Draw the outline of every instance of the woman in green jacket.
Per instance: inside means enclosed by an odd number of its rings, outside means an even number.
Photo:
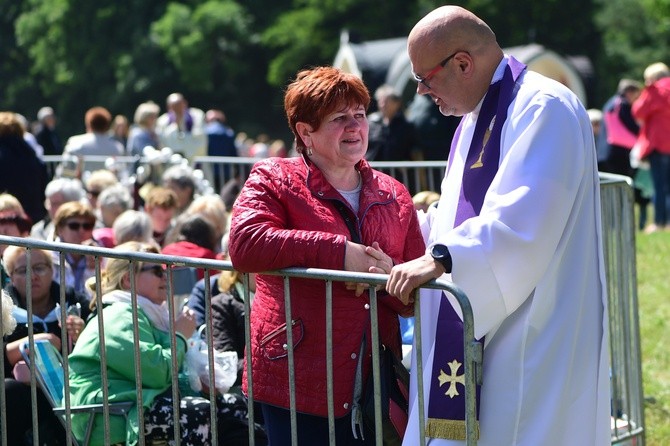
[[[136,318],[139,326],[139,352],[141,373],[142,399],[144,410],[144,426],[138,425],[137,406],[130,411],[127,423],[122,416],[110,416],[110,443],[137,444],[141,429],[149,445],[153,441],[172,441],[173,431],[172,412],[172,361],[170,345],[170,328],[167,308],[164,304],[167,295],[166,280],[162,265],[136,262],[135,285],[138,307]],[[137,386],[135,379],[135,366],[133,324],[134,317],[130,289],[130,264],[126,259],[108,259],[101,278],[100,291],[102,295],[108,394],[110,402],[137,401]],[[96,315],[84,329],[69,360],[71,405],[83,405],[103,402],[102,383],[100,368],[100,336]],[[209,400],[201,397],[182,397],[180,403],[181,445],[209,444],[210,422]],[[194,312],[186,308],[175,320],[177,365],[181,368],[187,348],[187,339],[194,333],[196,326]],[[121,251],[160,252],[153,244],[129,242],[116,247]],[[78,439],[84,438],[87,416],[72,414],[72,429]],[[91,445],[103,444],[104,421],[101,414],[95,420]]]

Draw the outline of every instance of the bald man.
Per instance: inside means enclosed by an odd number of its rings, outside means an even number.
[[[413,290],[432,278],[450,279],[464,290],[473,306],[475,337],[483,339],[483,381],[479,392],[479,446],[610,445],[610,409],[606,297],[601,235],[599,186],[595,146],[588,115],[576,96],[561,84],[533,72],[502,51],[491,28],[470,12],[457,6],[443,6],[431,12],[417,23],[409,35],[408,50],[419,93],[430,96],[444,115],[463,116],[451,146],[439,204],[421,217],[428,248],[424,257],[393,267],[387,286],[388,292],[407,303]],[[411,377],[410,418],[404,445],[415,445],[423,434],[431,445],[461,445],[465,437],[462,326],[458,303],[440,290],[421,290],[425,432],[420,432],[416,374]]]
[[[187,101],[181,93],[171,93],[166,100],[167,111],[157,119],[156,132],[163,147],[170,147],[175,153],[179,153],[192,162],[195,156],[207,156],[207,136],[205,132],[205,113],[200,109],[189,106]]]

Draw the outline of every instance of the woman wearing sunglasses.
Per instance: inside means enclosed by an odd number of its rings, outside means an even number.
[[[167,305],[167,282],[162,265],[144,262],[130,263],[125,259],[109,258],[102,273],[98,287],[93,280],[86,283],[93,291],[101,294],[104,329],[104,353],[101,349],[98,315],[89,321],[69,359],[71,402],[74,406],[102,402],[101,388],[107,384],[109,391],[109,402],[137,402],[138,394],[137,389],[141,384],[144,422],[138,425],[136,406],[131,409],[127,420],[120,416],[110,416],[110,444],[123,443],[129,445],[137,445],[140,435],[144,435],[146,444],[172,444],[174,432],[172,375],[180,370],[173,370],[171,343],[172,331],[176,332],[176,363],[181,370],[187,348],[187,340],[195,332],[196,324],[194,311],[185,307],[171,326]],[[211,444],[210,399],[195,395],[180,387],[180,429],[182,445],[196,445]],[[114,248],[126,252],[159,253],[155,244],[130,241]],[[230,411],[232,395],[217,396],[217,413],[220,427]],[[72,415],[73,433],[81,440],[86,430],[87,416]],[[92,445],[103,444],[104,425],[102,415],[98,415],[92,435]],[[134,328],[134,323],[138,323],[141,381],[136,382]],[[100,371],[100,359],[106,357],[107,383],[102,382]],[[138,310],[133,310],[131,289],[136,293]],[[225,441],[224,431],[219,428],[219,439]]]
[[[92,237],[96,219],[93,209],[87,204],[77,201],[65,203],[59,207],[54,218],[54,224],[56,241],[60,242],[89,246],[98,246]],[[87,279],[95,275],[95,266],[91,257],[73,253],[65,253],[65,284],[74,288],[78,291],[85,291],[85,283]],[[54,280],[60,283],[60,257],[59,252],[54,251],[53,255],[54,271]]]

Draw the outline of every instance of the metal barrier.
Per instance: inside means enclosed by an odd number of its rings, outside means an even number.
[[[609,303],[609,330],[611,354],[612,422],[612,444],[642,446],[645,442],[645,428],[642,383],[635,257],[635,228],[633,206],[634,200],[629,178],[613,175],[601,174],[601,192],[603,239]],[[130,254],[108,249],[48,243],[36,240],[0,236],[0,244],[14,245],[60,251],[62,256],[67,252],[94,256],[96,260],[96,276],[100,281],[100,261],[106,257],[126,258],[130,261],[150,261],[163,263],[171,267],[183,266],[223,270],[233,270],[229,262],[189,259],[179,257],[134,253]],[[352,281],[365,282],[375,285],[385,283],[386,276],[361,273],[350,273],[313,269],[294,268],[270,273],[284,276],[287,285],[292,277],[307,277],[325,281],[326,311],[332,303],[332,281]],[[471,355],[465,366],[466,382],[466,395],[471,395],[474,387],[477,358],[470,350],[477,349],[472,331],[471,311],[467,299],[457,287],[448,282],[438,280],[428,283],[426,287],[443,289],[455,295],[463,308],[466,330],[466,351]],[[5,424],[6,408],[3,388],[0,392],[0,423]],[[423,394],[422,367],[420,361],[416,366],[419,379],[419,395]],[[172,296],[174,288],[172,268],[168,268],[168,291]],[[420,333],[421,316],[416,303],[415,333]],[[250,389],[249,415],[253,420],[253,379]],[[373,372],[378,375],[378,351],[373,352]],[[329,374],[329,399],[332,409],[332,369]],[[38,423],[33,394],[33,426]],[[420,359],[421,340],[419,336],[416,340],[417,355]],[[247,351],[250,347],[248,319],[246,320]],[[376,310],[376,293],[371,291],[372,307]],[[211,290],[206,279],[206,298],[211,300]],[[295,424],[295,407],[291,407],[291,421]],[[293,348],[289,347],[289,364],[292,364]],[[6,446],[6,439],[3,432],[0,436],[2,446]],[[420,422],[423,431],[425,416],[421,411]],[[170,311],[174,314],[175,306],[170,298]],[[247,298],[246,315],[251,314]],[[4,374],[4,364],[0,363],[0,374]],[[211,324],[208,306],[206,320]],[[474,410],[474,398],[468,411]],[[379,398],[379,389],[375,389],[375,397]],[[30,384],[35,388],[35,376]],[[211,370],[212,356],[210,351],[209,358]],[[174,412],[178,420],[178,406]],[[422,437],[416,444],[424,444]],[[333,426],[332,414],[328,421]],[[327,345],[328,351],[332,351],[332,345]],[[110,422],[106,413],[106,426]],[[207,269],[206,278],[211,275]],[[331,324],[326,329],[333,329]],[[420,401],[419,408],[424,408]],[[38,444],[36,437],[33,444]],[[381,444],[379,437],[376,444]],[[328,363],[332,366],[332,358]]]
[[[371,166],[395,178],[406,185],[412,195],[424,190],[430,190],[439,192],[446,165],[446,161],[371,161]],[[193,166],[201,168],[207,180],[214,186],[214,190],[218,192],[224,184],[232,179],[246,180],[252,167],[260,159],[248,157],[213,157],[194,157]],[[126,165],[128,170],[127,174],[131,176],[135,167],[147,163],[147,159],[136,157],[125,156],[114,158],[116,165]],[[52,155],[43,157],[50,177],[56,176],[65,157]],[[86,165],[98,166],[109,157],[91,156],[80,157],[80,170],[87,170]],[[71,168],[67,169],[67,176],[75,176],[80,175]]]
[[[631,446],[643,446],[645,442],[644,402],[642,385],[641,356],[639,329],[635,240],[636,229],[634,213],[634,197],[631,179],[623,176],[601,173],[600,180],[604,254],[608,292],[609,327],[610,343],[610,366],[612,397],[612,444]]]
[[[232,270],[232,263],[224,261],[193,259],[149,253],[126,252],[110,249],[47,242],[26,238],[0,236],[0,244],[22,246],[31,249],[42,249],[60,252],[62,266],[65,253],[94,256],[97,282],[101,281],[101,264],[104,258],[120,258],[129,260],[129,273],[133,274],[133,263],[138,262],[162,263],[168,266],[168,307],[173,325],[177,307],[174,299],[173,267],[206,268],[205,283],[207,300],[205,320],[207,325],[208,345],[212,346],[210,305],[211,293],[209,282],[211,270]],[[324,311],[327,315],[327,395],[329,410],[330,444],[335,445],[334,430],[332,344],[332,284],[336,281],[352,281],[380,285],[386,282],[388,276],[365,273],[354,273],[308,268],[292,268],[267,273],[284,276],[287,320],[292,320],[289,281],[293,278],[310,278],[324,281],[325,293]],[[474,395],[476,372],[480,370],[482,346],[474,337],[474,324],[470,304],[464,293],[452,283],[441,280],[429,282],[425,287],[441,289],[454,295],[460,304],[464,317],[466,360],[464,364],[468,444],[476,445],[475,427],[469,420],[474,420],[476,411]],[[375,428],[377,445],[383,445],[381,423],[381,391],[379,387],[379,345],[377,313],[377,295],[375,285],[369,288],[371,313],[373,373],[375,385],[374,394],[376,411]],[[40,444],[37,430],[38,420],[35,390],[37,386],[35,372],[31,369],[33,444]],[[292,332],[288,330],[289,389],[295,389]],[[245,282],[245,312],[246,350],[250,350],[249,322],[250,304],[247,276]],[[136,322],[132,332],[135,339],[135,382],[142,382],[138,344],[139,334]],[[68,379],[65,383],[66,427],[67,438],[71,437],[71,417]],[[297,445],[295,398],[293,394],[290,407],[293,445]],[[247,372],[252,378],[249,383],[249,419],[254,420],[253,389],[253,375],[249,362]],[[105,444],[110,443],[110,414],[108,410],[103,413]],[[63,330],[62,339],[65,376],[68,372],[66,330]],[[102,382],[107,382],[107,358],[101,354],[101,368]],[[213,349],[208,349],[210,382],[214,382]],[[178,400],[178,375],[173,373],[172,378],[173,400]],[[6,410],[4,393],[1,393],[3,403],[0,409],[0,423],[6,426]],[[30,350],[34,351],[33,319],[29,317],[29,338]],[[212,426],[216,426],[215,402],[213,394],[210,398]],[[420,333],[421,322],[417,297],[415,304],[417,333]],[[104,404],[109,405],[108,387],[103,385],[102,390]],[[416,364],[419,375],[419,389],[423,389],[422,374],[422,364]],[[103,312],[98,312],[98,325],[101,332],[104,328]],[[255,445],[252,422],[249,428],[249,444]],[[172,325],[172,352],[176,352],[176,335]],[[212,444],[218,444],[216,428],[212,427]],[[138,404],[138,421],[144,420],[142,405]],[[178,370],[176,355],[172,354],[173,370]],[[174,405],[174,419],[179,419],[179,406]],[[420,334],[415,342],[419,355],[421,350]],[[32,314],[31,300],[27,299],[27,313]],[[61,308],[65,309],[65,294],[61,293]],[[96,296],[98,309],[102,307],[101,297]],[[175,438],[179,438],[179,425],[175,426]],[[424,431],[424,417],[421,413],[421,431]],[[142,391],[138,385],[138,401],[141,401]],[[3,431],[1,445],[6,446],[6,439]],[[0,374],[4,375],[4,364],[0,362]],[[104,338],[101,337],[101,353],[104,352]],[[417,439],[417,444],[426,444],[422,437]],[[30,265],[27,269],[27,278],[32,274]],[[140,446],[145,444],[144,437],[140,436]],[[62,288],[65,274],[61,270]],[[136,300],[133,309],[137,317]],[[419,405],[423,407],[422,396]],[[130,291],[135,296],[135,289]]]

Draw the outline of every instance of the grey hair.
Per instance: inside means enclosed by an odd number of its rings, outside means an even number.
[[[45,196],[49,198],[58,193],[62,195],[65,201],[79,201],[85,199],[86,193],[82,182],[77,179],[61,177],[53,180],[48,183],[45,189]]]
[[[118,245],[129,241],[150,242],[153,236],[153,226],[150,217],[144,212],[129,209],[120,214],[114,221],[112,228],[116,245]]]
[[[114,206],[118,206],[119,208],[125,210],[133,208],[134,201],[133,198],[127,188],[127,187],[119,183],[106,187],[100,194],[98,198],[98,206],[101,208],[106,208]]]
[[[163,173],[162,178],[163,183],[174,182],[182,188],[189,187],[195,192],[196,190],[196,183],[193,169],[186,165],[175,165],[170,167]]]

